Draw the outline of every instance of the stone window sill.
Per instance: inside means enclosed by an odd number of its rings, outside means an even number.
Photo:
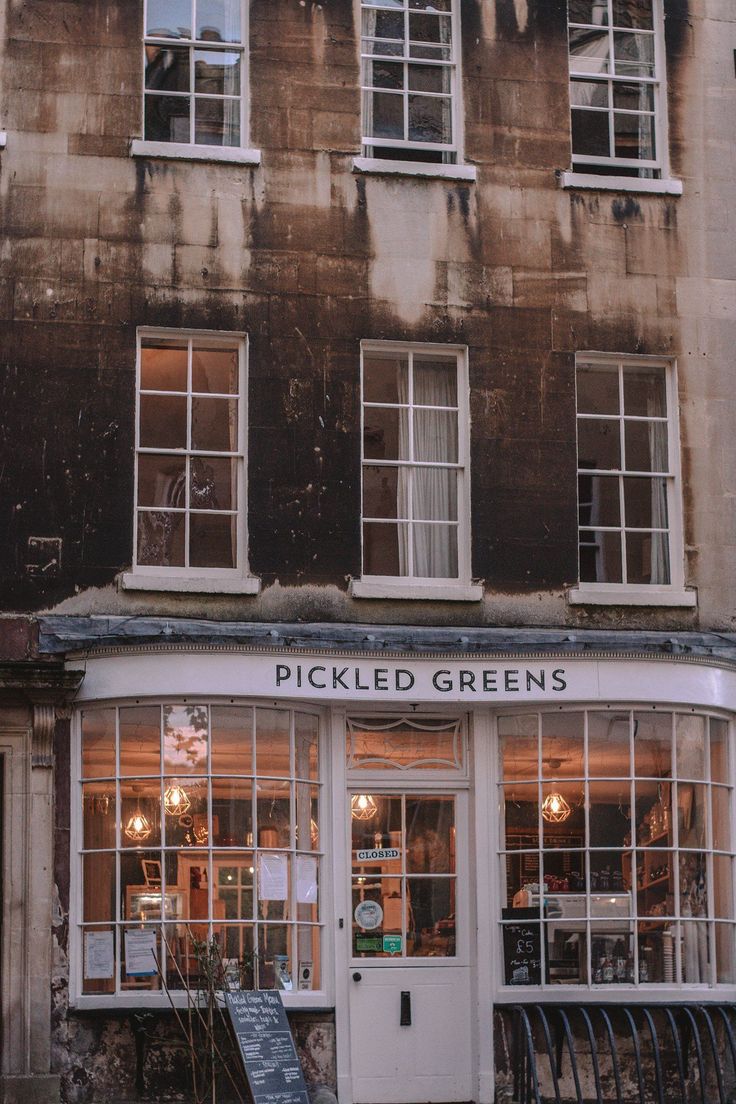
[[[350,593],[352,597],[363,599],[417,600],[474,602],[483,599],[483,587],[479,584],[467,584],[449,581],[440,581],[436,583],[417,583],[399,579],[395,580],[365,580],[353,579],[350,583]]]
[[[225,147],[150,141],[135,139],[130,143],[130,156],[139,157],[240,164],[254,167],[261,165],[261,150],[236,147]]]
[[[676,607],[694,607],[698,604],[696,591],[682,588],[648,587],[638,588],[615,584],[602,584],[598,586],[579,586],[568,591],[567,596],[569,604],[574,605]]]
[[[125,572],[120,578],[121,589],[135,591],[172,592],[202,594],[233,594],[254,595],[260,592],[261,582],[259,577],[247,575],[235,576],[179,576],[168,574],[159,574],[139,572]]]
[[[354,157],[352,164],[353,172],[374,175],[391,175],[408,176],[432,179],[445,179],[470,182],[474,182],[477,177],[476,167],[472,165],[451,165],[415,162],[396,160],[385,160],[380,158]]]
[[[560,188],[573,188],[597,190],[620,191],[655,194],[680,195],[684,192],[682,181],[675,179],[643,179],[631,177],[605,176],[601,175],[567,171],[557,171]]]

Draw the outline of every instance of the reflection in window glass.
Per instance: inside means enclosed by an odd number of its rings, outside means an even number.
[[[452,720],[403,717],[367,718],[348,718],[347,745],[348,768],[398,770],[461,770],[463,766],[463,734],[460,719]]]
[[[502,716],[498,719],[499,751],[500,863],[504,922],[511,923],[517,910],[525,909],[524,921],[539,933],[543,954],[542,985],[716,984],[731,977],[733,965],[718,961],[722,948],[732,948],[734,909],[732,814],[733,790],[727,784],[727,728],[724,721],[691,710],[678,712],[643,709],[598,709],[585,712],[557,710],[548,713]],[[562,777],[562,759],[571,754],[589,764],[587,780]],[[525,781],[514,781],[514,732],[521,738]],[[536,779],[527,776],[538,755],[540,765]],[[556,778],[546,777],[553,764],[559,772]]]
[[[301,966],[319,962],[320,784],[317,768],[318,717],[289,708],[262,710],[247,706],[185,702],[84,711],[81,716],[81,765],[106,762],[109,777],[80,782],[82,809],[82,932],[114,930],[115,977],[84,979],[84,993],[158,988],[157,980],[127,974],[124,930],[134,931],[129,922],[149,926],[157,941],[164,940],[167,982],[174,989],[197,980],[207,968],[196,945],[213,939],[229,979],[250,977],[249,987],[283,986]],[[254,774],[253,731],[257,763],[276,773],[285,768],[286,777],[260,777]],[[298,763],[307,782],[294,782],[290,764]],[[115,778],[115,757],[129,773]],[[253,947],[260,946],[264,957],[254,958]],[[318,972],[312,974],[312,988],[318,983]],[[294,812],[293,786],[299,795]]]

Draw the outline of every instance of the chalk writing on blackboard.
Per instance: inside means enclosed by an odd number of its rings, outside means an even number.
[[[255,1104],[308,1104],[308,1094],[279,991],[256,990],[225,993],[225,998],[250,1088]]]
[[[504,909],[502,911],[502,920],[512,922],[503,924],[503,941],[505,985],[541,985],[541,937],[538,909]]]

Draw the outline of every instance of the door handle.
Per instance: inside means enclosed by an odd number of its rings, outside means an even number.
[[[353,973],[352,978],[355,983],[360,982],[362,979],[362,975],[361,973],[357,971]]]
[[[400,1008],[400,1026],[411,1026],[411,995],[410,991],[401,991]]]

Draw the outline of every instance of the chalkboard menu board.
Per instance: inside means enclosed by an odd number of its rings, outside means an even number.
[[[225,993],[225,999],[244,1065],[254,1104],[309,1104],[307,1090],[279,991],[256,990]]]
[[[502,911],[502,919],[513,923],[503,923],[503,938],[505,985],[541,985],[541,935],[538,909],[531,908],[511,909],[505,907]]]

